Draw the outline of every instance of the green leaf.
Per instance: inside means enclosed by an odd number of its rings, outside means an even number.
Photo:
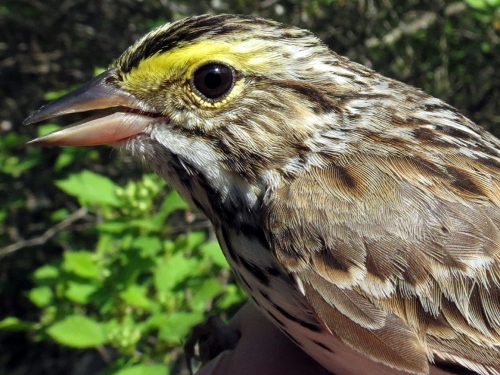
[[[70,211],[66,208],[61,208],[61,209],[54,211],[50,214],[50,216],[51,220],[56,221],[61,221],[65,219],[70,213]]]
[[[125,222],[121,221],[107,221],[105,222],[99,223],[96,225],[96,229],[100,232],[110,233],[114,233],[114,234],[123,232],[124,231],[129,228],[130,228],[130,223]]]
[[[55,170],[60,170],[69,165],[73,162],[75,158],[74,153],[65,148],[63,152],[60,153],[58,157],[54,166]]]
[[[89,302],[89,297],[99,288],[95,285],[84,283],[79,283],[72,281],[68,281],[68,288],[65,293],[65,296],[71,301],[79,303],[84,304]]]
[[[140,254],[144,257],[149,257],[153,258],[162,248],[162,244],[160,240],[157,236],[139,236],[133,240],[132,246],[139,249]]]
[[[33,277],[34,279],[39,281],[49,279],[55,279],[59,277],[59,270],[56,266],[48,264],[39,268],[33,273]]]
[[[102,73],[106,71],[107,69],[103,67],[94,67],[94,73],[93,71],[94,76],[97,76]]]
[[[111,375],[169,375],[169,371],[166,365],[160,364],[139,364],[123,369],[122,369],[117,372],[115,372]]]
[[[52,101],[61,97],[70,91],[72,90],[69,88],[66,89],[57,91],[49,91],[45,93],[44,98],[44,99],[48,101]],[[74,86],[75,88],[77,87],[75,86]]]
[[[107,341],[102,324],[95,321],[85,316],[77,315],[73,315],[67,317],[63,320],[54,324],[47,329],[47,333],[55,340],[58,342],[71,347],[80,348],[85,348],[96,347],[94,346],[105,344]]]
[[[5,173],[17,178],[26,170],[40,163],[41,159],[41,155],[39,151],[31,149],[26,154],[21,157],[13,152],[16,146],[26,141],[25,137],[12,131],[10,132],[3,132],[0,141],[0,172]]]
[[[54,170],[59,171],[71,165],[76,161],[83,160],[92,161],[98,159],[98,152],[96,149],[81,147],[75,147],[67,146],[62,148],[56,161],[54,165]]]
[[[145,328],[150,330],[153,329],[155,330],[167,324],[169,313],[165,313],[162,311],[163,312],[158,312],[154,313],[147,318],[144,322]]]
[[[144,219],[138,219],[130,220],[128,227],[135,227],[143,230],[148,232],[152,232],[161,230],[161,228],[165,226],[165,219],[163,218],[159,215],[154,215],[153,217]]]
[[[42,136],[55,131],[61,129],[61,126],[54,124],[49,124],[44,124],[37,127],[38,136]]]
[[[74,252],[65,252],[63,256],[64,260],[62,266],[63,269],[67,271],[75,274],[82,277],[90,279],[95,279],[99,274],[99,268],[94,259],[94,253],[89,252],[85,251],[76,251]]]
[[[200,246],[200,249],[204,255],[213,261],[217,265],[223,268],[228,269],[230,268],[228,263],[222,251],[218,242],[216,241],[210,241]]]
[[[500,5],[500,0],[466,0],[465,2],[471,7],[476,9],[483,10],[487,9],[488,7],[495,8],[499,7]]]
[[[5,210],[1,210],[0,213],[0,225],[2,225],[5,221],[5,220],[7,217],[7,211]]]
[[[119,187],[108,178],[90,171],[84,171],[78,174],[72,174],[65,180],[60,180],[56,182],[56,185],[65,192],[78,198],[82,205],[92,203],[107,205],[117,207],[120,205],[120,201],[116,195],[116,191]]]
[[[176,210],[189,208],[188,204],[184,201],[180,195],[175,190],[171,190],[168,194],[165,200],[164,200],[160,210],[166,216]]]
[[[226,290],[222,298],[218,299],[216,303],[217,307],[221,309],[226,310],[237,304],[241,305],[246,301],[247,297],[241,288],[235,284],[230,284],[226,286]]]
[[[40,307],[45,307],[52,303],[53,294],[52,289],[48,286],[39,286],[41,287],[36,287],[30,290],[28,294],[29,299],[37,306]]]
[[[193,249],[197,247],[203,243],[205,241],[206,237],[206,233],[202,231],[197,231],[195,232],[189,232],[187,235],[186,244],[186,248],[189,249]]]
[[[500,0],[485,0],[488,5],[493,8],[497,8],[500,7]]]
[[[194,291],[192,298],[189,302],[189,304],[194,311],[204,312],[207,305],[207,302],[211,300],[215,297],[223,292],[223,287],[219,282],[214,279],[206,279],[200,287],[195,290]]]
[[[174,285],[175,285],[175,281],[173,277],[171,277],[170,266],[167,264],[160,264],[154,271],[154,280],[156,289],[161,292],[170,291],[172,290]]]
[[[179,283],[183,281],[191,275],[199,262],[195,259],[185,257],[183,253],[179,252],[171,257],[168,261],[160,265],[155,269],[154,274],[155,286],[157,290],[161,292],[166,291],[170,291]]]
[[[165,324],[161,326],[158,335],[159,338],[173,343],[179,343],[184,339],[191,329],[193,325],[203,320],[203,314],[200,312],[175,312],[170,314],[166,320]]]
[[[18,317],[14,317],[10,316],[12,317],[7,317],[0,321],[0,330],[15,331],[21,331],[33,329],[37,323],[27,322],[22,321],[17,318]]]
[[[134,306],[145,308],[148,308],[150,305],[150,301],[147,297],[147,288],[144,286],[136,285],[132,285],[128,286],[125,290],[120,293],[120,297],[128,304]]]

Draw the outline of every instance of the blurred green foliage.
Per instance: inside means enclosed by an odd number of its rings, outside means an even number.
[[[71,232],[60,233],[57,242],[68,249],[62,255],[34,270],[31,276],[34,285],[25,295],[40,310],[36,321],[24,321],[15,316],[7,316],[0,323],[0,331],[28,330],[36,341],[52,340],[65,346],[82,349],[109,345],[117,350],[116,360],[110,362],[107,374],[121,374],[124,369],[141,363],[141,370],[151,361],[150,368],[158,372],[158,363],[171,363],[169,353],[182,343],[193,325],[202,321],[209,308],[212,313],[221,313],[234,305],[244,301],[244,295],[222,275],[229,267],[216,240],[209,238],[209,230],[196,230],[174,235],[167,219],[176,211],[189,212],[187,204],[156,175],[146,174],[139,180],[130,180],[123,186],[118,185],[105,176],[86,170],[76,173],[69,173],[66,178],[56,181],[54,185],[78,201],[78,212],[96,217],[83,231],[95,239],[95,246],[88,248],[75,247]],[[70,165],[74,160],[73,148],[65,148],[54,165],[61,165],[60,160],[66,160],[65,165]],[[69,213],[65,208],[52,212],[53,221],[67,220]]]
[[[24,128],[17,125],[44,101],[52,100],[87,80],[110,63],[131,43],[152,27],[193,14],[229,12],[259,15],[312,30],[338,53],[373,68],[383,74],[416,86],[452,104],[476,122],[500,135],[500,74],[500,0],[445,1],[441,0],[243,0],[198,1],[142,0],[4,0],[0,6],[0,208],[0,375],[77,374],[153,375],[186,373],[181,365],[179,345],[192,325],[203,319],[210,312],[227,318],[244,297],[236,286],[206,219],[187,208],[184,202],[156,176],[146,173],[126,155],[117,155],[106,147],[41,149],[23,146],[27,140],[60,127],[59,123]]]

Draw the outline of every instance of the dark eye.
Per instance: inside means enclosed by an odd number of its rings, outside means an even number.
[[[233,87],[234,83],[234,70],[229,66],[219,63],[209,63],[198,68],[194,73],[191,80],[191,84],[196,91],[210,101],[221,99],[229,93]]]

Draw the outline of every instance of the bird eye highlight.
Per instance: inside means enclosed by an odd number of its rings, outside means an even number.
[[[193,74],[191,80],[191,85],[194,91],[205,99],[212,102],[222,99],[230,93],[234,85],[235,78],[234,69],[231,67],[221,63],[208,63],[196,69]]]

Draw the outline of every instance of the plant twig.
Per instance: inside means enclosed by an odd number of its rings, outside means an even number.
[[[88,214],[88,208],[82,207],[71,214],[51,228],[46,231],[41,235],[32,239],[22,240],[2,248],[0,248],[0,258],[17,251],[23,248],[42,245],[59,232],[63,230],[72,224],[76,221],[82,218]]]

